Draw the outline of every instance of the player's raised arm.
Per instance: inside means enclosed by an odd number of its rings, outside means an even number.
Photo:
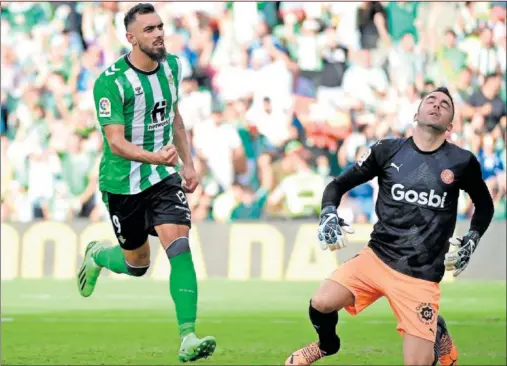
[[[467,266],[473,253],[477,247],[480,239],[486,231],[490,224],[494,214],[494,206],[492,198],[486,184],[482,178],[482,174],[480,164],[475,156],[472,154],[470,160],[466,168],[461,188],[469,194],[475,208],[469,231],[465,236],[450,239],[450,243],[459,249],[457,251],[447,253],[444,262],[446,269],[454,271],[454,276],[458,276]]]
[[[123,100],[118,84],[105,76],[101,76],[95,83],[93,92],[94,96],[97,117],[100,124],[104,129],[108,147],[113,154],[120,156],[128,160],[157,165],[162,165],[175,166],[178,160],[178,156],[175,148],[170,146],[165,147],[157,152],[150,152],[128,141],[125,137],[125,123],[123,111]]]

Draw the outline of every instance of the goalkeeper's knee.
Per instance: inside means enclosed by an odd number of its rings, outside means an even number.
[[[336,326],[338,322],[338,313],[336,310],[326,313],[319,310],[314,307],[312,298],[310,302],[309,313],[310,320],[316,331],[319,336],[319,347],[327,356],[335,354],[339,351],[341,344],[340,339],[336,333]]]

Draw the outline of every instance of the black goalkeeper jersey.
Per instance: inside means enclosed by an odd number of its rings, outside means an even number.
[[[449,249],[448,239],[453,235],[456,223],[459,191],[464,190],[470,195],[476,210],[472,221],[471,230],[476,230],[482,235],[488,227],[493,215],[493,202],[481,174],[480,164],[472,153],[446,141],[436,151],[424,152],[417,148],[412,138],[381,140],[375,144],[360,158],[358,162],[333,181],[326,189],[322,205],[338,205],[342,195],[353,187],[378,177],[379,191],[375,209],[378,219],[371,236],[369,246],[383,262],[395,270],[410,276],[439,283],[444,275],[444,258]]]

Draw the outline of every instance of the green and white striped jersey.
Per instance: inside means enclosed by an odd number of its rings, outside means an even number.
[[[173,135],[174,106],[178,99],[178,90],[181,79],[181,65],[177,56],[168,54],[166,61],[159,63],[156,69],[150,72],[141,71],[133,66],[126,55],[119,59],[99,76],[95,83],[93,91],[96,111],[104,139],[104,150],[99,169],[99,190],[116,194],[136,194],[152,186],[168,176],[177,172],[178,167],[158,166],[127,160],[112,153],[105,135],[104,127],[111,124],[123,124],[125,128],[125,138],[130,142],[146,150],[155,152],[161,149],[164,145],[172,143]]]

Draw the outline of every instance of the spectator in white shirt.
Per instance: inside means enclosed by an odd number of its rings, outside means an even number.
[[[243,146],[239,135],[236,128],[232,124],[223,123],[223,118],[222,111],[214,110],[211,115],[211,118],[195,127],[194,130],[193,144],[198,156],[206,163],[209,171],[213,177],[224,190],[227,190],[232,184],[236,175],[244,173],[246,169],[246,159]]]
[[[196,79],[190,77],[182,79],[181,88],[181,95],[179,105],[179,110],[185,122],[185,126],[188,131],[192,130],[194,126],[209,118],[211,114],[212,97],[210,92],[205,90],[199,90],[199,86]]]
[[[269,97],[264,97],[262,103],[254,103],[247,113],[246,116],[247,121],[256,126],[259,132],[266,137],[271,144],[277,147],[281,147],[289,138],[290,134],[290,121],[289,116],[278,107],[274,107]]]
[[[350,67],[345,73],[343,83],[343,88],[345,93],[359,101],[366,107],[371,108],[377,108],[381,106],[382,102],[382,97],[386,94],[388,87],[388,82],[386,74],[380,67],[372,67],[371,55],[369,50],[361,50],[357,52],[357,63]]]
[[[487,75],[495,72],[498,70],[499,66],[497,51],[494,46],[493,41],[493,36],[492,31],[488,28],[484,28],[480,35],[481,46],[475,49],[469,55],[468,65],[476,75],[481,79]]]

